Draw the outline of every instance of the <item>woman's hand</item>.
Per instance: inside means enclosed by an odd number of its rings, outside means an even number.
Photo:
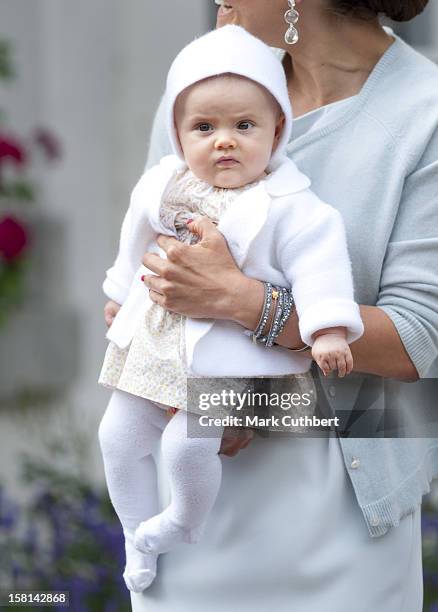
[[[114,318],[119,310],[121,306],[121,305],[116,302],[112,300],[110,300],[105,304],[104,309],[104,316],[107,327],[111,327]]]
[[[147,253],[143,258],[143,264],[157,275],[145,275],[144,281],[150,292],[151,300],[169,310],[193,318],[208,318],[233,320],[248,328],[253,329],[257,326],[263,302],[264,289],[261,282],[246,277],[236,265],[223,236],[206,216],[190,223],[190,230],[200,237],[200,241],[194,245],[186,245],[171,237],[159,235],[158,244],[167,253],[167,260],[161,258],[156,254]]]
[[[250,442],[254,437],[254,432],[252,429],[232,427],[225,427],[223,434],[219,453],[231,457],[236,455],[241,450],[247,447]]]
[[[231,320],[250,330],[254,330],[258,325],[264,300],[264,287],[261,281],[246,277],[235,264],[224,237],[206,216],[190,223],[190,228],[201,240],[195,245],[186,245],[171,237],[159,235],[158,244],[167,253],[167,260],[149,252],[142,257],[143,264],[156,274],[144,276],[144,282],[149,289],[151,300],[161,305],[168,310],[194,318],[207,318]],[[295,311],[287,322],[283,331],[276,341],[280,345],[296,349],[303,346],[298,327],[298,319]]]

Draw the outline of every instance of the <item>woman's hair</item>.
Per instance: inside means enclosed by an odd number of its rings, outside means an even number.
[[[430,0],[330,0],[331,5],[337,14],[345,15],[362,18],[368,18],[377,16],[379,14],[383,14],[395,21],[408,21],[412,19],[422,12]]]

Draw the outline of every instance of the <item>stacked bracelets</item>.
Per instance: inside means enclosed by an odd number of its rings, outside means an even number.
[[[291,290],[281,287],[275,286],[268,282],[264,282],[264,302],[261,317],[256,329],[252,335],[252,341],[262,343],[266,347],[272,347],[277,337],[279,336],[291,314],[294,304]],[[265,329],[270,315],[272,303],[274,301],[274,310],[269,330],[265,333]]]

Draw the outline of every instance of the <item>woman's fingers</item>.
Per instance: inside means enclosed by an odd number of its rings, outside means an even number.
[[[161,294],[155,291],[151,290],[149,292],[149,296],[152,302],[156,303],[164,308],[166,308],[165,303],[165,297]]]
[[[219,453],[228,456],[233,457],[242,449],[246,448],[255,435],[253,430],[244,428],[226,427],[224,430]]]
[[[211,240],[215,240],[219,237],[218,235],[218,231],[215,224],[205,215],[202,216],[200,215],[187,224],[190,231],[191,232],[199,237],[201,241]]]
[[[172,311],[174,310],[174,304],[172,303],[173,289],[172,284],[165,279],[155,275],[146,275],[142,277],[144,284],[149,288],[149,296],[152,301],[166,309]]]
[[[163,294],[164,288],[164,284],[163,280],[160,276],[154,275],[143,275],[142,280],[146,286],[148,288],[153,291],[158,293]]]
[[[158,254],[154,253],[145,253],[142,258],[142,262],[144,266],[156,274],[162,276],[163,272],[167,268],[168,264],[165,259],[161,258]]]
[[[151,294],[151,299],[162,305],[167,309],[193,318],[233,318],[235,303],[235,296],[240,294],[248,284],[247,279],[238,268],[233,259],[223,236],[212,223],[205,219],[197,219],[194,227],[201,237],[200,241],[195,245],[184,244],[172,237],[160,235],[157,240],[159,245],[166,253],[167,259],[160,258],[157,254],[146,253],[142,259],[144,265],[166,282],[162,283],[151,279],[151,275],[145,276],[145,284],[158,295]],[[165,300],[161,300],[158,294],[164,296]]]
[[[217,15],[216,28],[219,28],[229,24],[239,24],[238,16],[234,10],[229,11],[225,12],[219,7]]]
[[[157,239],[157,243],[162,250],[166,252],[168,259],[170,259],[169,255],[176,251],[178,252],[182,251],[188,247],[173,237],[165,235],[159,235]]]

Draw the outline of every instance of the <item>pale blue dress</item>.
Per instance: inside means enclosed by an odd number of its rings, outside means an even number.
[[[422,576],[420,508],[402,519],[399,526],[390,530],[382,537],[371,539],[347,472],[338,438],[334,435],[330,438],[301,439],[295,438],[255,438],[249,447],[233,458],[223,457],[223,478],[220,492],[201,541],[195,545],[184,545],[160,558],[158,577],[152,586],[142,594],[132,594],[133,612],[308,612],[422,612]],[[315,128],[322,119],[343,111],[354,97],[316,110],[295,120],[293,139]]]

